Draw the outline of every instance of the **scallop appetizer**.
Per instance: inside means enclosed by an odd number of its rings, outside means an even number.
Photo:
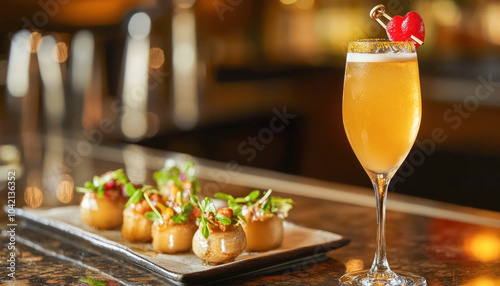
[[[181,170],[172,159],[165,164],[169,166],[154,173],[154,180],[156,181],[158,188],[163,196],[167,197],[167,201],[171,202],[180,206],[190,201],[190,195],[195,194],[199,191],[200,185],[195,176],[195,168],[194,163],[190,161],[186,165],[186,167]]]
[[[194,253],[205,262],[211,265],[216,265],[234,261],[236,257],[240,255],[244,250],[246,246],[246,237],[238,218],[234,214],[232,208],[225,208],[216,210],[215,206],[210,198],[206,198],[200,203],[196,195],[192,195],[192,203],[201,210],[202,214],[199,218],[200,225],[193,238],[192,247]]]
[[[144,186],[136,189],[131,183],[127,184],[125,189],[127,194],[130,198],[124,207],[123,214],[123,223],[121,232],[123,237],[130,242],[150,242],[152,239],[151,231],[153,222],[152,218],[156,217],[156,210],[155,206],[162,205],[164,200],[157,190],[150,186]]]
[[[152,228],[152,234],[153,240],[152,245],[155,251],[170,254],[189,251],[191,249],[193,237],[198,228],[197,221],[198,215],[199,217],[202,212],[189,201],[181,206],[172,203],[169,208],[168,204],[157,204],[157,210],[154,217],[150,218],[154,221]]]
[[[110,171],[100,176],[94,176],[93,181],[86,182],[83,187],[77,187],[76,191],[85,194],[80,205],[80,215],[83,222],[92,227],[100,229],[112,229],[117,228],[122,224],[123,218],[122,214],[124,205],[127,200],[123,191],[125,184],[129,183],[129,180],[122,168],[114,171]]]
[[[216,198],[228,201],[228,205],[237,215],[241,219],[247,242],[246,246],[246,250],[251,252],[266,251],[280,247],[283,241],[284,234],[283,221],[288,215],[288,211],[292,208],[293,200],[279,197],[271,196],[272,190],[268,190],[260,199],[260,191],[254,190],[247,196],[243,198],[234,198],[228,194],[220,193],[215,194]]]

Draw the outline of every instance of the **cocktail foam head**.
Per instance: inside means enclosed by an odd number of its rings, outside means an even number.
[[[383,53],[379,54],[365,53],[353,53],[351,52],[347,54],[347,62],[401,62],[412,61],[417,59],[417,55],[415,52],[409,53]]]

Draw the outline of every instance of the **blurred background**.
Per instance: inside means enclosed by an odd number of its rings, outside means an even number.
[[[390,191],[485,209],[500,211],[500,3],[496,1],[448,0],[380,1],[296,0],[106,0],[19,0],[5,2],[0,12],[0,135],[0,160],[5,170],[21,157],[18,146],[35,146],[40,143],[34,134],[48,134],[84,140],[93,145],[107,145],[132,143],[224,162],[230,162],[335,182],[372,187],[348,143],[343,129],[341,109],[344,67],[347,43],[350,39],[386,37],[385,30],[367,16],[372,7],[382,2],[388,15],[403,15],[412,10],[417,11],[425,21],[426,33],[425,44],[418,49],[423,102],[422,125],[414,148],[392,182]],[[36,165],[42,155],[23,152],[23,159]]]

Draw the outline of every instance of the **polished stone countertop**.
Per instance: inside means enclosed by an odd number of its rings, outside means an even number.
[[[315,180],[239,166],[234,162],[221,163],[194,158],[181,154],[171,153],[129,145],[119,146],[94,146],[91,153],[72,161],[67,155],[68,146],[78,146],[78,141],[49,136],[40,139],[40,143],[21,147],[20,153],[40,156],[43,160],[24,160],[19,162],[19,166],[10,166],[18,171],[16,179],[16,207],[28,207],[47,208],[79,203],[79,195],[62,194],[58,188],[50,189],[50,181],[42,178],[52,178],[57,173],[78,186],[96,174],[101,174],[110,169],[125,168],[131,179],[149,181],[153,172],[162,167],[167,158],[178,160],[194,159],[198,167],[198,174],[203,186],[202,194],[209,195],[220,191],[236,195],[246,194],[253,189],[273,189],[277,195],[294,198],[295,205],[288,218],[290,222],[311,228],[329,231],[351,239],[351,243],[324,255],[316,256],[279,269],[272,269],[228,280],[221,284],[228,285],[338,285],[338,278],[347,271],[370,268],[375,249],[376,212],[373,191],[361,188]],[[500,285],[500,213],[474,209],[390,193],[387,208],[387,256],[392,269],[416,273],[425,277],[430,285]],[[15,244],[15,280],[8,277],[9,237],[7,216],[3,214],[1,222],[2,230],[0,260],[2,271],[1,282],[10,282],[14,285],[79,285],[93,281],[93,285],[164,285],[170,282],[120,258],[105,254],[95,248],[43,230],[23,225],[21,221],[16,221]],[[4,205],[8,204],[7,191],[3,190],[0,202]]]

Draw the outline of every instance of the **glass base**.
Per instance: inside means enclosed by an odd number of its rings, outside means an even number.
[[[382,277],[373,277],[373,275],[369,275],[369,270],[361,270],[348,273],[342,276],[339,280],[340,284],[344,286],[423,286],[427,285],[425,278],[410,273],[395,271],[391,271],[386,275],[382,275]]]

